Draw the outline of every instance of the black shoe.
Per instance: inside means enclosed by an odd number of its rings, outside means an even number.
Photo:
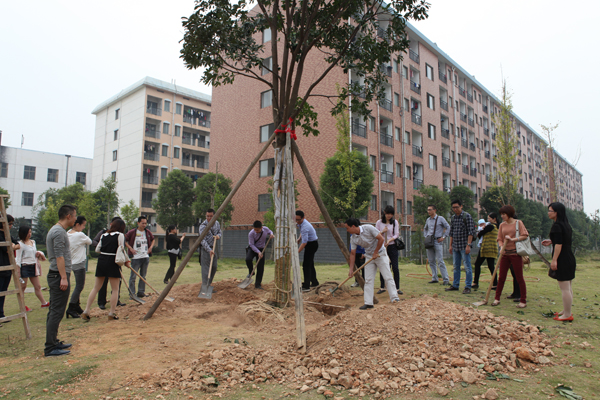
[[[376,293],[376,294],[380,294],[385,292],[387,290],[384,288],[379,289]]]
[[[517,299],[518,297],[513,294],[512,294],[508,296],[507,295],[506,299]]]
[[[310,287],[318,287],[319,285],[319,283],[315,283],[317,284],[311,284]]]
[[[440,281],[434,280],[430,280],[432,281],[427,282],[431,284],[437,283]]]
[[[474,289],[478,289],[479,287],[479,285],[477,284],[473,284],[471,288]]]
[[[126,306],[126,304],[119,301],[118,300],[117,306]]]
[[[449,282],[444,282],[443,281],[442,286],[446,286],[450,285]]]
[[[261,290],[265,290],[264,289],[261,285],[255,285],[255,289]]]
[[[373,305],[369,305],[365,304],[362,306],[358,308],[361,310],[371,309],[375,307]]]
[[[62,350],[67,349],[73,346],[72,345],[72,344],[65,343],[61,341],[60,341],[56,348]]]
[[[66,318],[72,318],[76,319],[81,317],[80,316],[75,310],[76,305],[73,303],[69,303],[68,307],[66,311]]]
[[[309,288],[302,288],[302,291],[305,292],[310,292],[311,289]]]
[[[397,291],[398,296],[399,295],[403,295],[404,294],[403,291],[402,292],[399,288]]]
[[[80,307],[80,303],[78,303],[80,302],[76,303],[74,307],[75,311],[79,314],[83,313],[84,310]]]
[[[56,348],[55,349],[45,354],[46,357],[57,356],[67,355],[71,353],[67,350],[63,350]]]
[[[515,298],[514,300],[513,298],[513,302],[520,302],[520,298]]]
[[[106,305],[104,304],[100,305],[99,306],[99,307],[101,310],[105,310],[106,309]]]
[[[451,287],[445,288],[445,291],[457,291],[460,289],[458,288],[453,286],[449,286]]]
[[[169,282],[169,280],[168,279],[164,279],[164,284],[168,284]]]
[[[470,294],[471,292],[471,288],[465,288],[462,293],[465,294]]]

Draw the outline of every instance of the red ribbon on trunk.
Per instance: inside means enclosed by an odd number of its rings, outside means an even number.
[[[298,140],[294,130],[292,128],[293,119],[289,117],[289,123],[287,124],[282,124],[281,127],[286,129],[279,129],[279,128],[275,130],[275,134],[282,133],[290,133],[290,137],[294,140]]]

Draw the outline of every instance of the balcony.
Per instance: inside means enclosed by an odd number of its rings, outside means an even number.
[[[446,74],[442,73],[441,69],[439,72],[439,78],[442,82],[447,83],[447,79]]]
[[[412,152],[413,156],[420,157],[418,158],[423,158],[423,149],[421,146],[417,146],[413,145],[412,148]]]
[[[473,96],[469,93],[467,93],[466,95],[468,102],[469,100],[472,104],[473,102]]]
[[[488,106],[484,105],[482,107],[483,112],[488,113]]]
[[[377,36],[381,38],[385,38],[386,34],[386,32],[383,28],[379,27],[377,29]]]
[[[472,151],[475,151],[476,149],[476,147],[474,143],[470,143],[469,145],[469,149]]]
[[[483,131],[484,135],[485,135],[489,137],[489,135],[490,133],[488,128],[483,128]]]
[[[492,140],[496,140],[496,133],[492,133],[491,138],[492,136]]]
[[[388,135],[387,133],[382,131],[380,134],[380,143],[387,146],[392,147],[393,147],[393,137],[392,135]]]
[[[160,130],[161,129],[157,128],[154,130],[149,129],[149,127],[147,127],[145,132],[145,136],[147,137],[156,138],[160,138]]]
[[[448,104],[447,102],[440,99],[440,107],[445,110],[448,111]]]
[[[422,125],[421,117],[422,116],[414,113],[413,114],[412,112],[411,117],[412,122],[418,125]]]
[[[470,171],[469,165],[462,165],[462,172],[468,175]]]
[[[160,155],[158,153],[148,152],[144,152],[144,160],[157,161],[161,160],[160,159]]]
[[[446,167],[450,168],[450,159],[446,157],[442,157],[442,164],[445,168]]]
[[[449,139],[449,129],[442,128],[441,130],[441,134],[443,138]]]
[[[388,99],[384,98],[379,100],[379,103],[381,107],[389,111],[392,111],[392,101]]]
[[[196,169],[208,169],[209,167],[209,162],[202,162],[198,160],[187,158],[189,159],[182,159],[181,163],[183,167],[188,167]]]
[[[382,171],[380,172],[381,176],[381,182],[392,184],[394,183],[393,172],[387,171]]]
[[[475,168],[471,168],[470,171],[470,176],[475,177],[477,176],[477,169]]]
[[[157,177],[159,176],[152,176],[144,175],[143,178],[143,183],[146,184],[158,185],[159,178]]]
[[[413,179],[413,189],[418,190],[420,189],[423,184],[423,180],[419,179]]]
[[[443,189],[443,191],[447,193],[450,193],[451,192],[451,188],[449,186],[445,186],[444,184]]]
[[[471,125],[469,126],[474,127],[474,120],[472,118],[468,118],[468,125]]]
[[[366,139],[367,135],[366,126],[362,124],[360,124],[355,118],[352,123],[352,134]]]
[[[486,150],[484,154],[485,158],[490,159],[491,157],[489,149],[487,152]]]
[[[159,116],[162,116],[162,108],[157,104],[153,103],[147,105],[147,113]]]
[[[152,224],[148,223],[147,228],[149,231],[153,232],[157,232],[157,226],[154,224]]]
[[[490,174],[486,174],[485,177],[485,178],[487,182],[491,182],[491,176]],[[522,194],[522,190],[521,188],[521,192]]]
[[[187,123],[191,125],[197,125],[201,127],[210,128],[211,124],[211,121],[205,116],[193,116],[189,114],[184,113],[183,118],[184,123]]]
[[[144,200],[142,200],[141,205],[142,208],[152,208],[152,201]]]
[[[421,94],[421,91],[420,84],[417,83],[411,80],[410,83],[410,87],[412,91],[418,94]]]
[[[467,148],[468,148],[468,143],[467,139],[463,138],[462,140],[461,138],[461,143],[462,147]]]
[[[518,155],[521,156],[522,154],[522,153],[521,149],[518,149]]]
[[[458,87],[459,93],[460,95],[464,97],[466,96],[466,92],[465,89],[460,86]]]
[[[464,122],[467,122],[468,117],[467,116],[467,115],[461,112],[460,115],[460,120]]]
[[[415,52],[409,49],[409,55],[410,59],[417,63],[418,64],[420,63],[420,59],[419,55]]]
[[[392,68],[391,66],[381,65],[380,68],[383,74],[389,77],[392,77]]]

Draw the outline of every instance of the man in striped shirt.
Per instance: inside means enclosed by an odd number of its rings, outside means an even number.
[[[199,259],[201,265],[202,277],[202,282],[208,282],[208,286],[211,284],[217,269],[217,257],[213,258],[212,270],[210,267],[211,258],[214,254],[213,249],[215,239],[219,239],[222,234],[219,222],[215,220],[215,223],[207,233],[201,244]],[[206,212],[206,220],[199,225],[199,235],[201,235],[214,215],[214,210],[209,208]],[[210,277],[208,276],[209,272],[209,269],[211,269]]]

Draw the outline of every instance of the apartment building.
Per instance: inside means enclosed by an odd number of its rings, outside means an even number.
[[[163,246],[164,232],[156,223],[156,213],[152,208],[152,200],[156,198],[160,182],[172,169],[179,169],[195,181],[208,172],[210,159],[211,119],[211,96],[150,77],[145,77],[97,106],[92,112],[96,117],[92,181],[92,187],[96,189],[101,185],[103,180],[112,176],[116,181],[116,189],[123,204],[133,200],[143,214],[148,216],[149,229],[156,233],[159,239],[159,246]]]
[[[370,104],[371,116],[366,118],[351,116],[352,148],[367,156],[376,178],[370,209],[365,219],[375,222],[386,205],[393,205],[403,224],[413,225],[413,199],[422,185],[435,185],[446,192],[456,185],[464,185],[474,191],[476,204],[484,192],[491,187],[497,168],[496,129],[493,116],[499,112],[499,99],[434,43],[408,23],[407,30],[410,41],[409,50],[381,67],[388,79],[384,86],[384,97]],[[222,172],[236,181],[272,131],[272,112],[268,88],[250,79],[236,78],[235,83],[213,88],[213,116],[217,123],[213,149],[222,161]],[[518,140],[515,156],[518,160],[520,179],[519,190],[525,197],[547,204],[550,200],[550,184],[546,159],[547,145],[540,135],[513,112],[515,130]],[[257,172],[252,174],[234,201],[235,210],[232,224],[248,224],[261,217],[271,204],[268,188],[269,177],[274,174],[273,151],[269,150],[261,161]],[[316,181],[324,169],[324,161],[336,152],[335,120],[330,116],[331,102],[315,97],[309,101],[318,114],[320,134],[317,138],[299,135],[298,144]],[[327,95],[335,94],[335,85],[351,81],[363,84],[363,78],[355,71],[344,72],[339,68],[333,70],[316,89],[315,93]],[[298,207],[306,211],[310,222],[318,221],[320,213],[298,168],[299,192]],[[316,75],[325,67],[320,56],[311,55],[305,69]],[[261,36],[264,42],[270,40],[269,34]],[[386,28],[387,21],[381,20],[380,27]],[[239,128],[230,130],[226,122]],[[581,199],[581,183],[576,188]],[[574,173],[572,165],[563,165]],[[266,46],[267,56],[271,46]]]
[[[57,189],[80,182],[89,191],[91,187],[90,180],[92,169],[92,159],[81,157],[4,146],[0,146],[0,186],[9,192],[11,204],[6,211],[16,218],[26,219],[31,226],[34,217],[33,209],[41,194],[49,189]]]
[[[549,161],[549,169],[550,193],[555,195],[557,201],[562,202],[567,207],[576,210],[583,211],[582,180],[582,174],[570,163],[556,151],[549,148],[547,157]]]

